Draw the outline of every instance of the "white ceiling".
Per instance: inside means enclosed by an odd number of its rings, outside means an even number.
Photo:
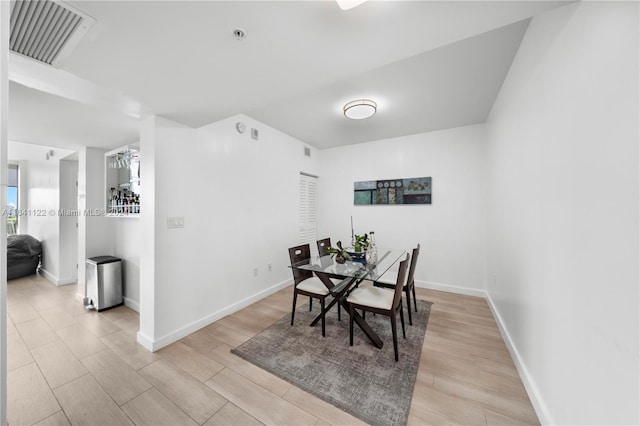
[[[332,1],[75,1],[70,4],[98,21],[62,66],[61,70],[138,101],[146,110],[196,128],[238,114],[246,114],[314,146],[324,148],[481,122],[485,121],[531,16],[567,3],[562,1],[371,1],[345,12]],[[137,139],[136,120],[111,109],[59,98],[60,90],[52,95],[12,83],[10,90],[9,139],[59,146],[95,146],[112,148]],[[341,116],[341,106],[347,101],[366,96],[379,103],[378,115],[355,123]],[[238,42],[232,33],[237,26],[247,31],[247,38]]]
[[[9,90],[9,140],[53,147],[70,148],[75,148],[83,146],[111,148],[138,141],[139,125],[138,120],[129,116],[64,98],[41,91],[29,88],[10,81]]]

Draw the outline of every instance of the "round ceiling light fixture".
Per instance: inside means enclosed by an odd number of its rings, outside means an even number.
[[[365,99],[360,99],[362,100],[357,100],[347,103],[343,108],[344,115],[348,118],[356,120],[365,119],[370,117],[375,114],[377,109],[377,105],[374,101]]]

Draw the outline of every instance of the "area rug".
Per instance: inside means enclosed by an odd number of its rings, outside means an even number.
[[[317,302],[312,313],[306,305],[296,311],[294,326],[290,326],[290,313],[231,352],[368,423],[374,425],[406,425],[413,393],[424,337],[432,303],[418,300],[418,313],[413,312],[413,326],[409,326],[405,311],[407,339],[403,339],[398,317],[398,335],[399,361],[395,363],[390,321],[388,317],[366,313],[366,320],[384,343],[383,349],[377,349],[354,323],[354,346],[349,347],[349,314],[342,311],[342,321],[337,321],[337,308],[333,308],[326,316],[326,337],[322,338],[320,321],[315,327],[308,326],[320,311]]]

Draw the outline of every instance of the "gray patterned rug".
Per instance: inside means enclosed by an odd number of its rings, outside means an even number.
[[[407,421],[425,333],[432,303],[418,300],[418,312],[413,314],[413,326],[409,326],[405,310],[407,338],[403,340],[398,317],[398,335],[399,361],[395,362],[389,317],[367,313],[366,320],[385,343],[382,349],[375,348],[361,330],[354,323],[354,347],[349,347],[349,328],[348,313],[343,311],[342,321],[338,322],[336,306],[326,315],[326,337],[322,338],[320,322],[315,328],[308,325],[319,312],[319,304],[315,301],[313,313],[308,311],[308,304],[296,310],[294,326],[290,326],[290,313],[231,352],[368,423],[375,425],[404,425]]]

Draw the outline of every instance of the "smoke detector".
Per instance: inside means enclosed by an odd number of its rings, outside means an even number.
[[[243,40],[246,36],[246,31],[241,28],[238,27],[233,30],[233,33],[237,40],[239,41]]]

